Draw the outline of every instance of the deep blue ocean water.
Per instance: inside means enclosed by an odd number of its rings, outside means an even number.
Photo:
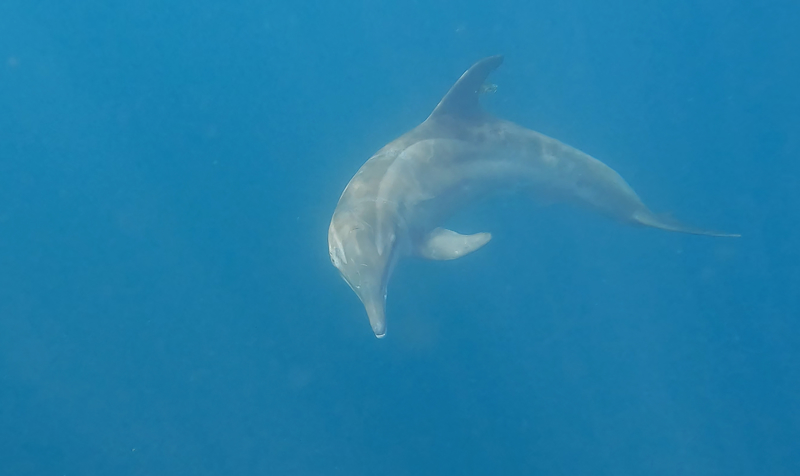
[[[0,3],[0,475],[771,475],[800,475],[800,28],[800,3],[710,0],[575,2],[478,1],[382,2],[151,1],[121,2],[6,0]],[[491,231],[495,239],[480,252],[452,262],[405,261],[399,266],[388,291],[388,336],[375,340],[361,304],[329,262],[326,239],[329,220],[342,189],[365,160],[381,146],[424,120],[453,82],[475,61],[493,53],[507,58],[491,79],[499,90],[483,102],[488,110],[584,150],[618,170],[655,211],[670,212],[687,223],[743,234],[740,239],[715,239],[620,226],[586,211],[504,197],[480,204],[451,220],[461,232]]]

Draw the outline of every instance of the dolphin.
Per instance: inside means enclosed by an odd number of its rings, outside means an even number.
[[[570,202],[592,209],[620,222],[676,232],[713,236],[739,236],[690,227],[653,214],[620,175],[607,165],[583,152],[542,134],[486,113],[479,104],[479,95],[487,90],[485,82],[489,74],[503,62],[500,55],[482,59],[469,68],[451,88],[424,122],[382,148],[361,167],[346,187],[333,214],[328,235],[330,260],[363,303],[375,336],[381,339],[386,333],[385,303],[388,283],[396,264],[401,257],[416,256],[433,260],[452,260],[472,253],[491,240],[490,232],[463,235],[439,226],[451,215],[474,201],[503,190],[521,190],[547,202]]]

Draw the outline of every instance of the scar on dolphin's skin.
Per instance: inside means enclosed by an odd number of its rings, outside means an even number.
[[[379,339],[386,333],[385,302],[387,286],[395,265],[404,256],[417,256],[434,260],[450,260],[472,253],[490,241],[490,233],[464,235],[440,227],[452,214],[473,202],[503,190],[522,190],[546,203],[567,202],[583,206],[623,223],[689,234],[725,237],[739,236],[696,228],[656,215],[647,208],[634,191],[616,171],[589,155],[549,137],[486,113],[479,104],[479,95],[495,92],[496,86],[486,83],[487,76],[503,62],[503,56],[493,56],[478,61],[460,77],[424,122],[382,148],[360,168],[345,189],[334,212],[328,234],[330,260],[363,303],[374,333]]]

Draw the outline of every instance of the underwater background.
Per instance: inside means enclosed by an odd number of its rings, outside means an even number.
[[[0,4],[0,475],[798,475],[800,466],[800,5],[795,0],[545,1],[153,1],[119,2],[4,0]],[[542,207],[521,198],[501,197],[474,206],[447,223],[462,233],[493,232],[492,243],[472,255],[452,262],[403,261],[389,286],[387,337],[375,339],[361,304],[329,261],[326,239],[331,214],[347,181],[376,149],[423,121],[454,81],[476,60],[496,53],[507,59],[489,79],[499,87],[482,101],[490,112],[559,139],[602,160],[622,174],[651,208],[697,226],[743,234],[739,239],[717,239],[623,226],[569,206]]]

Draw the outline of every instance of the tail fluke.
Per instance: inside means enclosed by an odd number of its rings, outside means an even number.
[[[633,217],[633,222],[644,226],[651,227],[668,231],[688,234],[719,237],[740,237],[741,235],[708,230],[685,225],[668,216],[659,216],[647,211],[642,212],[637,212]]]

